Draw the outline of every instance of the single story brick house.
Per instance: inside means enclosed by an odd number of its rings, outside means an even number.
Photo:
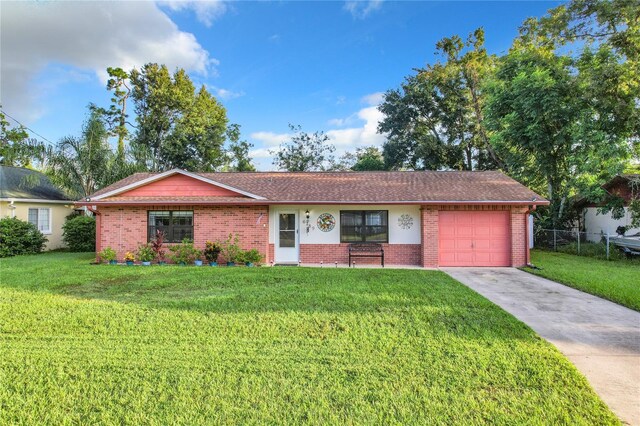
[[[157,229],[163,229],[171,242],[178,242],[184,238],[192,239],[198,248],[203,248],[206,240],[224,240],[230,232],[238,234],[243,249],[255,248],[264,254],[266,264],[320,264],[347,264],[349,244],[361,242],[380,243],[384,249],[385,263],[389,265],[446,266],[520,266],[529,262],[527,218],[531,210],[548,202],[518,182],[497,171],[308,172],[292,173],[287,172],[195,173],[175,169],[160,173],[137,173],[113,184],[78,202],[95,212],[97,220],[97,251],[108,246],[117,250],[119,258],[151,238]]]

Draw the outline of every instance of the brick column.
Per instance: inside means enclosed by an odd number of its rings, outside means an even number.
[[[526,240],[527,214],[527,207],[513,206],[510,212],[511,220],[511,262],[513,267],[520,267],[525,265],[527,261],[528,244]]]
[[[423,207],[421,210],[421,263],[423,267],[438,267],[438,210],[433,207]]]

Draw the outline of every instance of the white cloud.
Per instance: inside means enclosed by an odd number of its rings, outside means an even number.
[[[381,104],[383,102],[384,98],[384,93],[382,92],[376,92],[365,96],[361,98],[361,102],[368,105],[373,106],[377,106]]]
[[[275,43],[280,41],[280,35],[278,34],[274,34],[270,36],[269,35],[268,40],[270,42]]]
[[[364,123],[361,127],[355,127],[340,129],[330,130],[326,132],[332,143],[336,146],[338,153],[366,146],[381,146],[386,139],[385,136],[377,133],[378,124],[385,116],[378,110],[376,106],[371,106],[362,109],[355,114],[358,120]]]
[[[159,3],[165,5],[170,9],[174,11],[181,11],[190,10],[194,12],[198,21],[209,27],[213,24],[213,21],[222,15],[227,11],[227,6],[224,1],[214,0],[198,0],[194,1],[184,0],[164,0]]]
[[[235,99],[241,97],[245,95],[245,91],[240,91],[238,92],[222,88],[220,88],[213,86],[209,86],[210,89],[214,92],[216,96],[222,99],[227,100]]]
[[[381,8],[382,4],[382,0],[354,0],[352,1],[346,1],[343,7],[343,9],[349,12],[354,18],[358,19],[362,19],[366,18],[369,14]]]
[[[33,120],[45,112],[39,87],[34,82],[34,78],[52,64],[61,65],[75,73],[82,72],[96,75],[102,82],[106,82],[106,68],[110,66],[128,69],[150,62],[164,63],[171,69],[178,67],[204,75],[215,72],[216,61],[198,42],[193,34],[181,31],[171,19],[152,2],[7,2],[2,5],[1,24],[2,52],[0,94],[0,101],[7,110],[28,121]]]
[[[255,140],[261,142],[265,145],[271,147],[277,146],[291,139],[291,135],[286,133],[278,134],[273,132],[263,131],[252,133],[251,132],[250,137]]]

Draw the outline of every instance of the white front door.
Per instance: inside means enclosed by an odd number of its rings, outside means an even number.
[[[276,222],[277,225],[275,247],[275,263],[298,263],[299,258],[298,249],[298,228],[297,213],[293,211],[286,212],[278,212]]]

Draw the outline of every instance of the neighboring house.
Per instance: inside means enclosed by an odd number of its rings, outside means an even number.
[[[613,219],[611,213],[598,213],[601,205],[586,202],[586,200],[582,200],[577,203],[578,208],[582,209],[582,214],[584,230],[587,234],[587,240],[597,242],[601,240],[601,235],[609,234],[616,235],[616,230],[621,226],[629,227],[625,235],[632,235],[640,232],[640,228],[631,228],[632,219],[628,206],[633,194],[633,186],[634,182],[639,182],[640,178],[640,174],[624,174],[615,177],[601,187],[611,195],[620,197],[624,203],[624,214],[622,218],[618,219]],[[639,187],[636,191],[640,191]]]
[[[449,266],[520,266],[529,262],[527,215],[538,205],[549,204],[546,200],[502,173],[493,171],[471,172],[444,171],[392,172],[306,172],[192,173],[177,169],[161,173],[138,173],[113,184],[76,203],[87,207],[97,214],[97,251],[108,246],[117,250],[119,258],[151,238],[157,229],[162,229],[170,242],[178,242],[184,238],[193,239],[197,247],[202,248],[207,240],[225,240],[229,233],[238,233],[243,249],[255,248],[264,254],[268,263],[343,264],[348,263],[348,246],[355,242],[381,242],[385,252],[385,263],[390,265]]]
[[[24,168],[5,166],[0,166],[0,217],[15,217],[35,224],[38,228],[48,239],[46,249],[50,250],[60,248],[64,246],[62,238],[62,227],[66,218],[74,209],[73,203],[62,191],[55,187],[45,175],[39,172]]]

